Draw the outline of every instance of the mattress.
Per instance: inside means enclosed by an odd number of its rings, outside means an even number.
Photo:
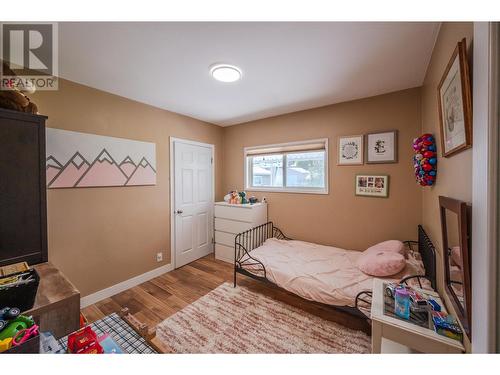
[[[250,256],[263,264],[266,270],[266,278],[280,287],[305,299],[331,305],[355,307],[355,296],[362,291],[372,289],[373,278],[359,270],[356,264],[362,252],[294,240],[281,240],[274,238],[269,238],[259,247],[250,252]],[[386,279],[390,282],[396,282],[407,276],[425,274],[424,266],[417,254],[410,253],[406,262],[406,266],[401,272]],[[262,276],[261,268],[246,255],[240,261],[244,269],[258,276]]]

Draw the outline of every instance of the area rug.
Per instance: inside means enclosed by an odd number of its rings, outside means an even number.
[[[165,320],[157,326],[157,338],[175,353],[369,353],[371,349],[370,339],[365,333],[347,328],[341,325],[315,316],[296,308],[243,287],[235,287],[225,283]]]

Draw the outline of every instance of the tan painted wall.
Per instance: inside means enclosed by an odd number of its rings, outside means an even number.
[[[421,222],[421,194],[413,176],[411,142],[421,131],[421,116],[420,88],[416,88],[375,97],[338,104],[269,118],[226,128],[224,135],[224,157],[223,186],[225,190],[242,189],[244,184],[243,147],[319,138],[329,138],[330,191],[328,195],[281,193],[253,193],[259,198],[266,196],[269,200],[269,218],[288,235],[294,238],[352,249],[362,250],[379,241],[390,239],[416,239],[417,224]],[[395,164],[383,164],[356,166],[337,166],[337,137],[341,135],[365,134],[369,131],[399,129],[399,162]],[[390,194],[388,199],[364,197],[355,197],[354,192],[354,178],[357,173],[390,174]]]
[[[438,288],[444,295],[444,275],[443,271],[444,263],[440,222],[438,196],[443,195],[470,203],[472,199],[472,150],[469,149],[448,158],[440,157],[441,153],[440,146],[439,120],[437,88],[447,65],[458,42],[465,37],[467,41],[470,69],[472,73],[472,47],[473,23],[443,23],[440,30],[422,88],[422,131],[435,134],[438,145],[438,173],[435,187],[423,189],[422,210],[422,218],[424,227],[435,245],[438,252],[437,260],[438,282]]]
[[[435,187],[423,189],[423,225],[440,253],[442,248],[442,241],[440,224],[438,196],[442,195],[465,201],[470,203],[472,199],[472,185],[471,181],[472,171],[472,150],[469,149],[448,158],[441,157],[440,143],[438,102],[437,97],[437,88],[449,60],[457,44],[463,37],[467,37],[468,55],[472,56],[471,44],[473,31],[473,23],[443,23],[431,58],[422,89],[422,126],[423,132],[429,132],[435,134],[439,149],[438,158],[438,177]],[[442,262],[442,253],[437,261]],[[439,263],[437,268],[441,269]]]
[[[157,165],[157,185],[146,187],[121,187],[48,190],[49,259],[67,275],[84,296],[158,267],[170,263],[169,138],[172,136],[215,144],[215,167],[217,200],[222,196],[221,181],[223,129],[219,127],[84,86],[62,80],[58,92],[37,92],[32,98],[37,104],[41,113],[49,117],[46,126],[109,136],[114,136],[156,143]],[[156,263],[157,251],[164,251],[164,262]]]

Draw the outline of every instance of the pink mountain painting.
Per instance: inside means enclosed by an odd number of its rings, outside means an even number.
[[[120,169],[125,173],[127,177],[130,177],[135,170],[136,169],[136,165],[133,161],[128,155],[120,164]]]
[[[69,188],[110,187],[146,185],[156,185],[156,160],[155,143],[122,138],[105,136],[53,128],[46,128],[46,181],[48,189]]]
[[[50,184],[54,179],[60,172],[62,168],[62,166],[53,156],[49,156],[46,161],[46,182],[48,187]]]
[[[83,175],[77,182],[75,186],[80,187],[116,186],[123,186],[126,184],[128,177],[120,168],[107,151],[104,148],[98,156]]]
[[[48,186],[52,188],[57,188],[74,187],[77,182],[88,169],[89,168],[89,164],[83,157],[79,152],[76,152],[72,158],[68,162],[60,173]]]
[[[129,178],[126,184],[127,186],[138,185],[156,185],[156,172],[149,162],[143,157],[139,164],[135,170]]]

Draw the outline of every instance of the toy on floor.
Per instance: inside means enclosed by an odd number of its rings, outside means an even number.
[[[413,147],[415,154],[413,158],[413,162],[415,171],[415,177],[418,183],[422,186],[431,186],[435,184],[437,173],[437,156],[435,139],[432,134],[427,133],[413,140]]]
[[[99,344],[97,335],[90,326],[87,326],[73,333],[68,336],[68,352],[75,354],[103,354],[103,347]]]
[[[40,335],[40,353],[43,354],[64,354],[65,352],[64,350],[55,337],[49,332],[41,332]]]

